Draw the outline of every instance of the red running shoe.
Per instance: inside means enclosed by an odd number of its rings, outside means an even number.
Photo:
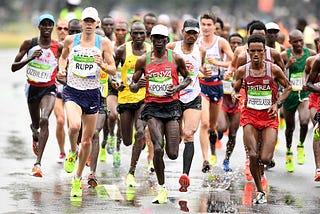
[[[255,189],[254,184],[253,182],[247,182],[245,185],[242,198],[242,204],[245,206],[251,206],[252,204],[254,189]]]
[[[35,165],[32,169],[32,175],[36,177],[42,177],[43,176],[42,173],[40,166],[41,165],[36,164],[38,165]]]
[[[88,175],[88,185],[94,188],[94,186],[95,188],[98,184],[95,174],[92,173]]]
[[[244,169],[242,171],[245,175],[246,176],[246,180],[249,181],[251,181],[253,177],[252,177],[249,165],[250,165],[250,160],[248,159],[246,159]]]
[[[179,189],[180,192],[185,192],[189,191],[187,189],[190,185],[190,181],[189,177],[185,174],[182,174],[179,180],[179,182],[181,186]]]
[[[177,203],[179,203],[180,209],[180,210],[185,212],[189,212],[188,206],[187,205],[187,201],[183,200],[181,200]]]

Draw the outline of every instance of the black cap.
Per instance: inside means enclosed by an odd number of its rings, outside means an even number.
[[[187,32],[192,30],[197,32],[198,33],[200,32],[200,28],[199,23],[196,19],[191,18],[186,20],[185,21],[183,25],[183,29],[186,33]]]

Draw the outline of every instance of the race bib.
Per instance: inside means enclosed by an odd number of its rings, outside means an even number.
[[[29,80],[33,82],[42,83],[46,83],[50,81],[52,73],[51,72],[51,67],[50,65],[39,63],[41,62],[30,61],[28,64],[27,68],[27,72],[26,75],[28,79]]]
[[[73,62],[73,66],[71,69],[73,74],[81,78],[95,78],[95,76],[97,71],[97,67],[98,65],[93,61],[95,60],[93,56],[79,56],[75,55],[73,58],[74,64]]]
[[[248,90],[247,95],[247,107],[253,109],[257,110],[261,110],[268,109],[272,104],[272,91],[270,90],[263,91],[253,90]]]
[[[158,97],[162,97],[166,96],[166,92],[169,86],[172,85],[172,77],[160,77],[154,76],[149,78],[149,85],[148,90],[150,95],[153,96]]]
[[[233,90],[232,84],[232,80],[222,80],[223,86],[223,87],[224,94],[231,94],[231,93]]]
[[[219,75],[219,67],[215,65],[211,64],[210,64],[208,60],[204,61],[206,62],[205,65],[207,70],[212,71],[212,76],[216,76]],[[216,60],[218,60],[217,58]]]
[[[292,90],[295,91],[300,91],[302,90],[303,82],[302,83],[303,72],[298,72],[300,73],[294,73],[290,74],[290,82],[292,86]]]
[[[127,77],[126,80],[126,84],[129,85],[131,84],[133,75],[135,71],[134,69],[128,69]]]

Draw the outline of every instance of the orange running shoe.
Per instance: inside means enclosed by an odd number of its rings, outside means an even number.
[[[217,148],[215,149],[219,149],[222,148],[222,144],[221,140],[217,139],[216,142],[215,147]]]
[[[187,201],[183,200],[181,200],[177,203],[179,203],[180,209],[180,210],[185,212],[189,212],[189,209],[187,205]]]
[[[251,206],[252,204],[254,190],[255,186],[254,188],[254,183],[252,182],[247,182],[245,185],[242,197],[242,204],[245,206]]]
[[[91,187],[95,188],[98,184],[95,174],[92,173],[88,175],[88,185]]]
[[[319,182],[320,180],[320,169],[317,169],[314,177],[314,181]]]
[[[179,189],[180,192],[185,192],[189,191],[187,189],[190,185],[190,181],[189,177],[185,174],[182,174],[179,180],[179,182],[181,186]]]
[[[249,165],[250,165],[250,160],[248,159],[246,159],[244,169],[242,171],[245,176],[246,176],[246,180],[249,181],[251,181],[253,177],[252,177]]]
[[[39,164],[36,164],[32,169],[32,175],[36,177],[42,177],[43,176],[42,173],[41,169]]]

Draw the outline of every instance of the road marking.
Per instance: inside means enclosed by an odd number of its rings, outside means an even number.
[[[122,197],[121,193],[116,185],[103,185],[106,190],[108,194],[110,199],[113,200],[124,200],[123,195]]]

